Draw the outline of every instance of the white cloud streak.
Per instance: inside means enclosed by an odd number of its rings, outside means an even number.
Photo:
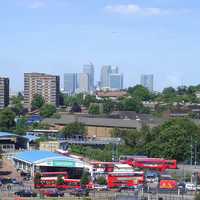
[[[140,5],[134,4],[117,4],[115,5],[108,5],[103,9],[108,13],[110,13],[124,15],[135,15],[152,16],[168,15],[175,14],[185,14],[190,13],[190,10],[184,9],[177,10],[169,9],[163,9],[156,7],[141,7]]]

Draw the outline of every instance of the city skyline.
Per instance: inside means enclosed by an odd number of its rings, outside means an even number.
[[[186,1],[188,0],[147,0],[142,1],[138,0],[103,0],[99,1],[85,0],[70,1],[56,0],[10,0],[2,2],[0,9],[0,41],[1,45],[0,52],[0,75],[10,77],[11,91],[16,91],[23,90],[23,72],[42,72],[52,74],[58,74],[61,78],[65,72],[81,71],[83,64],[91,61],[95,66],[96,72],[96,77],[100,77],[100,69],[102,65],[106,65],[119,66],[125,77],[125,87],[139,83],[141,74],[154,74],[155,80],[155,90],[161,90],[165,87],[171,86],[175,87],[179,85],[195,85],[200,83],[198,75],[200,72],[198,54],[200,47],[196,45],[198,43],[200,30],[199,26],[200,2],[196,0]]]

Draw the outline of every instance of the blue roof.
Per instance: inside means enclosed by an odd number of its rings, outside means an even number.
[[[40,160],[47,159],[51,159],[49,158],[53,159],[66,160],[76,161],[78,160],[69,157],[60,155],[60,154],[47,151],[26,151],[18,153],[14,156],[14,158],[25,161],[25,162],[34,163],[35,163]]]

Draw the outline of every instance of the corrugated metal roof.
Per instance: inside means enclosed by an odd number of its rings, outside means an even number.
[[[95,118],[85,117],[70,115],[62,115],[60,119],[56,119],[50,118],[44,119],[43,122],[51,124],[61,124],[63,125],[75,122],[79,122],[89,126],[93,126],[110,127],[129,128],[141,128],[141,124],[138,120],[120,119],[102,118]]]
[[[60,154],[47,151],[25,151],[23,152],[18,153],[13,157],[16,159],[24,161],[32,164],[36,163],[41,160],[49,159],[58,160],[65,160],[77,162],[81,162],[79,160],[75,159],[65,156],[60,155]]]

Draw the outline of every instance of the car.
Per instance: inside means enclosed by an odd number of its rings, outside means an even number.
[[[2,184],[4,185],[8,184],[12,184],[12,179],[10,178],[2,178],[1,181]]]
[[[188,182],[187,183],[186,181],[185,186],[186,191],[196,191],[197,188],[196,188],[195,184]]]
[[[103,185],[95,184],[94,187],[95,190],[100,191],[107,191],[108,189],[107,185]]]
[[[147,180],[145,181],[149,183],[158,182],[158,176],[157,178],[154,174],[153,176],[146,176],[145,180]]]
[[[129,187],[127,186],[120,186],[117,191],[118,192],[132,191],[134,191],[136,188],[136,186]]]
[[[69,194],[77,197],[85,196],[89,196],[89,190],[87,189],[76,189],[72,190]]]
[[[22,197],[37,197],[37,193],[31,190],[19,190],[21,191],[15,192],[15,195]]]
[[[11,183],[15,185],[22,185],[22,182],[18,181],[15,179],[11,179],[12,182]]]
[[[45,191],[40,192],[46,197],[64,197],[64,193],[62,191],[56,190],[49,190]]]
[[[22,179],[25,181],[30,181],[31,179],[31,177],[27,176]]]

